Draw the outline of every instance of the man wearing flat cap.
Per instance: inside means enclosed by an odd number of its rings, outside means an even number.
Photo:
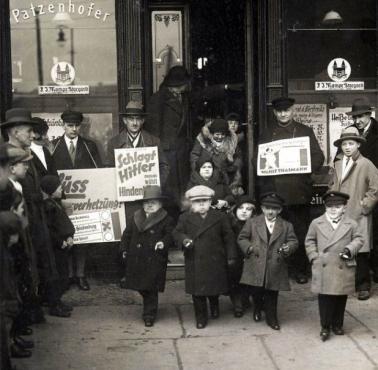
[[[81,112],[68,110],[60,114],[63,121],[64,135],[52,141],[53,149],[52,154],[57,170],[74,169],[83,169],[98,168],[102,167],[102,162],[95,142],[80,135],[80,128],[84,117]],[[89,290],[90,286],[85,276],[85,268],[88,246],[75,245],[72,249],[69,261],[69,275],[71,283],[77,283],[80,290]],[[76,267],[76,277],[75,274],[75,265]]]
[[[263,193],[269,191],[273,191],[279,193],[284,199],[287,206],[287,219],[292,223],[299,242],[299,247],[292,257],[290,262],[292,271],[295,275],[297,283],[306,283],[308,264],[304,246],[304,242],[307,230],[310,223],[310,204],[312,197],[312,182],[310,173],[300,173],[298,174],[291,174],[267,176],[259,176],[257,180],[259,191]],[[293,119],[294,113],[294,99],[284,96],[273,100],[272,104],[275,121],[271,123],[269,127],[260,133],[259,144],[267,143],[279,140],[301,137],[308,137],[310,144],[311,166],[311,171],[315,172],[320,169],[324,161],[324,157],[314,133],[311,128],[297,122]]]
[[[372,162],[378,169],[378,122],[371,116],[374,109],[367,98],[359,98],[354,100],[351,111],[346,113],[353,118],[354,123],[352,126],[356,127],[361,135],[367,140],[361,143],[361,145],[359,149],[361,154]],[[371,252],[371,267],[373,271],[373,278],[374,282],[378,283],[378,207],[373,210],[373,225],[377,225],[377,226],[373,228],[373,248]]]

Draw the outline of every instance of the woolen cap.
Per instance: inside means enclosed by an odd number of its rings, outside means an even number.
[[[61,184],[59,177],[55,175],[47,175],[43,177],[40,183],[40,186],[43,191],[47,194],[50,195],[54,193]]]
[[[84,118],[82,113],[77,111],[67,110],[61,114],[61,119],[66,123],[72,123],[81,124]]]
[[[269,192],[261,195],[260,200],[261,205],[275,207],[283,207],[284,203],[284,199],[275,192]]]
[[[211,123],[209,127],[210,132],[214,134],[219,132],[227,134],[228,132],[229,134],[229,129],[227,121],[221,118],[215,118]]]
[[[347,115],[355,116],[360,115],[366,113],[370,113],[374,110],[371,106],[368,99],[365,97],[361,98],[359,98],[354,100],[352,105],[352,109],[350,112],[346,112]]]
[[[191,201],[196,200],[207,199],[211,199],[215,194],[214,190],[206,186],[200,185],[198,185],[191,188],[185,193],[185,197],[191,200]]]
[[[347,204],[348,199],[350,198],[348,194],[342,192],[336,191],[327,191],[322,197],[324,202],[326,206],[345,204]]]
[[[295,99],[287,97],[280,97],[273,100],[272,101],[272,107],[276,110],[285,110],[292,106],[295,102]]]
[[[354,140],[361,143],[366,142],[366,141],[365,137],[361,136],[359,133],[357,128],[353,126],[346,127],[348,128],[343,129],[341,133],[340,138],[335,141],[334,142],[334,146],[338,147],[345,140]]]
[[[169,71],[167,75],[164,80],[164,85],[170,87],[175,87],[184,85],[189,83],[190,81],[190,76],[185,67],[181,66],[173,66]]]
[[[120,112],[120,115],[123,116],[143,116],[147,115],[143,110],[143,106],[140,101],[136,101],[130,100],[132,101],[129,101],[124,112]]]
[[[162,193],[160,186],[154,185],[149,185],[144,188],[144,191],[143,200],[166,199],[164,198],[168,198],[164,195]]]
[[[30,111],[23,108],[13,108],[8,110],[7,109],[5,116],[5,121],[0,125],[1,129],[4,129],[17,126],[20,125],[29,125],[34,126],[38,124],[36,122],[32,120],[31,113]]]

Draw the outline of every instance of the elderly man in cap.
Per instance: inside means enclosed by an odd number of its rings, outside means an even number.
[[[335,168],[332,179],[330,183],[330,189],[343,192],[351,196],[346,209],[346,215],[357,222],[362,232],[364,240],[364,245],[359,251],[356,259],[357,263],[356,276],[356,289],[358,293],[358,299],[365,300],[370,297],[370,277],[369,254],[372,247],[372,212],[378,201],[378,170],[371,161],[360,154],[359,149],[366,140],[358,131],[355,127],[351,126],[342,131],[339,139],[334,142],[334,145],[340,148],[342,152],[336,159],[334,164]]]
[[[102,167],[102,162],[95,142],[81,136],[80,131],[81,125],[84,118],[82,112],[67,110],[60,115],[63,121],[64,135],[52,141],[53,149],[52,154],[57,170],[74,169],[85,169]],[[71,284],[77,283],[80,290],[89,290],[90,286],[85,276],[85,266],[88,246],[83,246],[75,245],[71,253],[69,260],[69,276]],[[76,266],[76,277],[75,274],[75,264]]]
[[[292,223],[299,242],[299,247],[292,257],[290,262],[292,272],[294,272],[297,283],[307,283],[307,273],[308,263],[304,246],[304,242],[307,230],[310,223],[310,204],[312,197],[312,182],[310,173],[299,173],[295,174],[290,174],[266,176],[259,176],[257,180],[260,193],[272,191],[279,193],[283,198],[287,207],[287,219]],[[280,97],[272,101],[273,112],[276,119],[267,129],[262,131],[259,141],[259,144],[267,143],[284,139],[290,139],[300,137],[308,137],[310,144],[311,167],[312,173],[320,169],[324,161],[324,157],[314,133],[311,128],[297,122],[293,119],[294,113],[293,107],[295,100],[287,97]]]
[[[346,113],[352,117],[354,122],[353,126],[357,128],[360,135],[364,137],[366,141],[361,143],[361,145],[359,149],[361,154],[372,162],[378,169],[378,123],[372,116],[373,108],[367,98],[359,98],[354,100],[351,111]],[[373,279],[375,283],[378,283],[378,207],[375,207],[373,211],[373,248],[371,251],[371,266],[373,273]]]

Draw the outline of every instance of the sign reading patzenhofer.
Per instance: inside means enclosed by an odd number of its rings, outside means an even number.
[[[115,149],[115,156],[116,179],[117,189],[117,196],[119,201],[135,201],[143,198],[143,192],[146,185],[160,185],[159,162],[157,147],[142,147],[140,148],[135,148]]]
[[[268,176],[301,173],[311,173],[311,167],[310,144],[309,137],[300,137],[296,138],[280,140],[258,145],[258,170],[257,172],[259,176]]]

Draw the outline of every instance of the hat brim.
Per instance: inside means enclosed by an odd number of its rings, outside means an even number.
[[[141,201],[150,200],[163,200],[168,198],[168,197],[164,195],[159,195],[161,196],[150,196],[142,198]]]
[[[348,135],[341,138],[340,138],[335,141],[334,141],[333,145],[337,147],[342,143],[342,141],[348,140],[352,140],[363,143],[366,142],[366,139],[362,136],[357,137],[352,135]]]
[[[199,196],[197,197],[193,197],[189,198],[190,201],[205,200],[210,200],[214,197],[210,196],[207,197],[203,196]]]
[[[122,116],[139,116],[143,117],[148,115],[148,113],[137,113],[133,112],[135,113],[124,112],[120,112],[119,115]]]
[[[35,126],[39,126],[40,124],[34,121],[30,120],[19,120],[15,121],[6,121],[0,124],[0,128],[3,129],[17,126],[24,125],[29,125],[35,127]]]
[[[353,111],[353,110],[349,112],[346,112],[346,114],[352,116],[352,117],[354,116],[361,115],[367,113],[371,113],[375,110],[373,109],[359,109],[361,110],[357,110]]]
[[[166,81],[164,84],[165,86],[170,87],[176,87],[189,84],[190,83],[190,79],[183,79],[185,80],[180,80]]]
[[[265,206],[269,206],[275,208],[283,208],[283,204],[276,203],[267,201],[264,201],[260,203],[262,204],[260,205]]]

